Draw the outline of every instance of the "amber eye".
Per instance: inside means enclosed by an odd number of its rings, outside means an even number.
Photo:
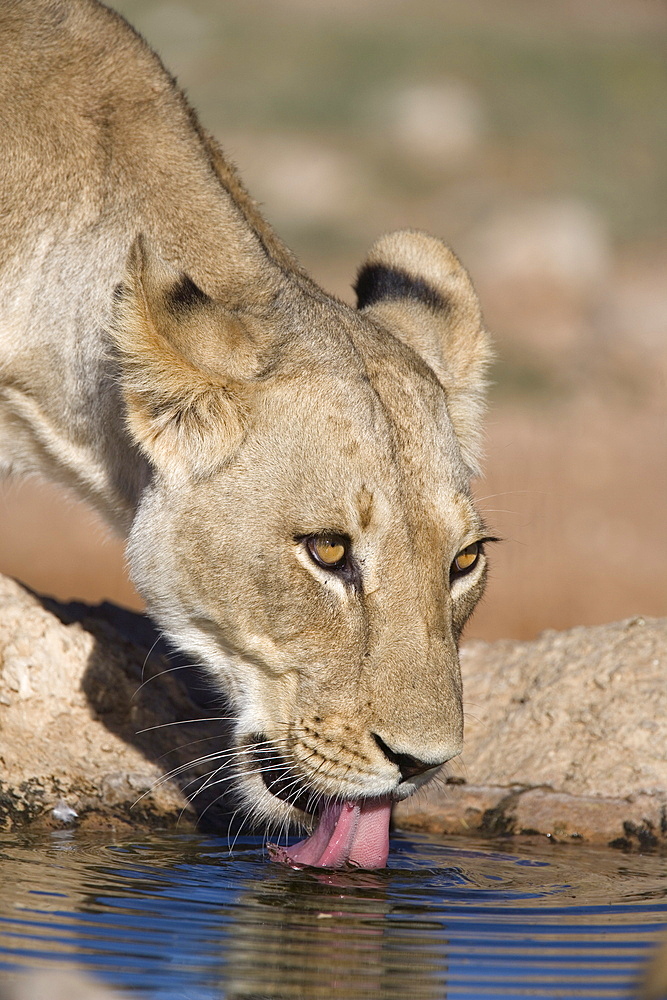
[[[311,535],[306,541],[307,550],[314,561],[325,569],[339,569],[343,567],[346,561],[349,543],[347,538],[338,534]]]
[[[482,548],[480,543],[475,542],[460,551],[452,562],[451,571],[451,575],[452,579],[465,574],[471,570],[478,561]]]

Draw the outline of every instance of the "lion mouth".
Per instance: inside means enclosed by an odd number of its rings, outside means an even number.
[[[326,797],[304,786],[292,767],[278,751],[268,751],[269,742],[258,738],[254,754],[257,769],[267,790],[282,801],[305,814],[315,823],[312,833],[303,840],[286,848],[269,843],[268,848],[272,860],[289,864],[294,867],[310,866],[322,868],[339,868],[349,865],[369,869],[386,867],[389,850],[389,830],[392,801],[390,796],[344,800]]]
[[[271,749],[269,741],[264,738],[257,737],[255,743],[254,760],[256,768],[265,786],[270,793],[288,805],[304,813],[312,818],[319,796],[315,791],[304,786],[302,780],[296,773],[292,765],[275,749]]]
[[[392,801],[388,796],[380,799],[362,799],[342,802],[329,799],[321,802],[318,822],[312,834],[298,843],[286,848],[271,844],[267,845],[272,860],[289,864],[293,867],[341,868],[348,865],[366,869],[386,868],[389,851],[389,830]]]

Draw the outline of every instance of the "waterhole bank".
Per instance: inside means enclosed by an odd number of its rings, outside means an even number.
[[[0,828],[108,828],[203,827],[227,831],[230,806],[224,784],[207,785],[211,758],[229,738],[224,708],[203,677],[166,653],[146,618],[112,605],[62,604],[35,594],[9,578],[0,576]],[[466,715],[466,747],[461,759],[451,763],[447,777],[395,808],[395,823],[400,828],[450,834],[546,835],[557,840],[651,849],[667,843],[667,687],[667,620],[636,618],[608,625],[545,633],[533,642],[469,642],[462,653]]]

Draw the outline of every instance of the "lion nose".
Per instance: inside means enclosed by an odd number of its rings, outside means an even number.
[[[426,762],[406,753],[401,753],[393,751],[382,739],[378,734],[371,734],[377,745],[387,759],[398,767],[403,781],[410,779],[428,770],[437,765],[431,762]]]

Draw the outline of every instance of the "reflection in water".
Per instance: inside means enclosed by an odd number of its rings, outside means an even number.
[[[414,922],[409,930],[391,919],[392,904],[390,883],[380,874],[355,872],[332,875],[309,873],[261,884],[256,892],[251,891],[240,898],[241,918],[232,924],[225,946],[225,982],[230,1000],[245,1000],[260,995],[276,1000],[307,1000],[381,998],[436,1000],[445,996],[446,944],[425,921]]]
[[[640,969],[667,923],[667,876],[663,859],[553,845],[511,845],[515,853],[505,853],[486,843],[454,840],[442,844],[426,837],[396,838],[390,870],[372,873],[299,871],[268,863],[259,842],[247,841],[231,857],[223,841],[189,835],[154,837],[140,843],[70,835],[27,839],[5,834],[0,837],[0,983],[34,968],[83,968],[133,995],[162,1000],[404,1000],[513,999],[520,996],[630,999]]]

